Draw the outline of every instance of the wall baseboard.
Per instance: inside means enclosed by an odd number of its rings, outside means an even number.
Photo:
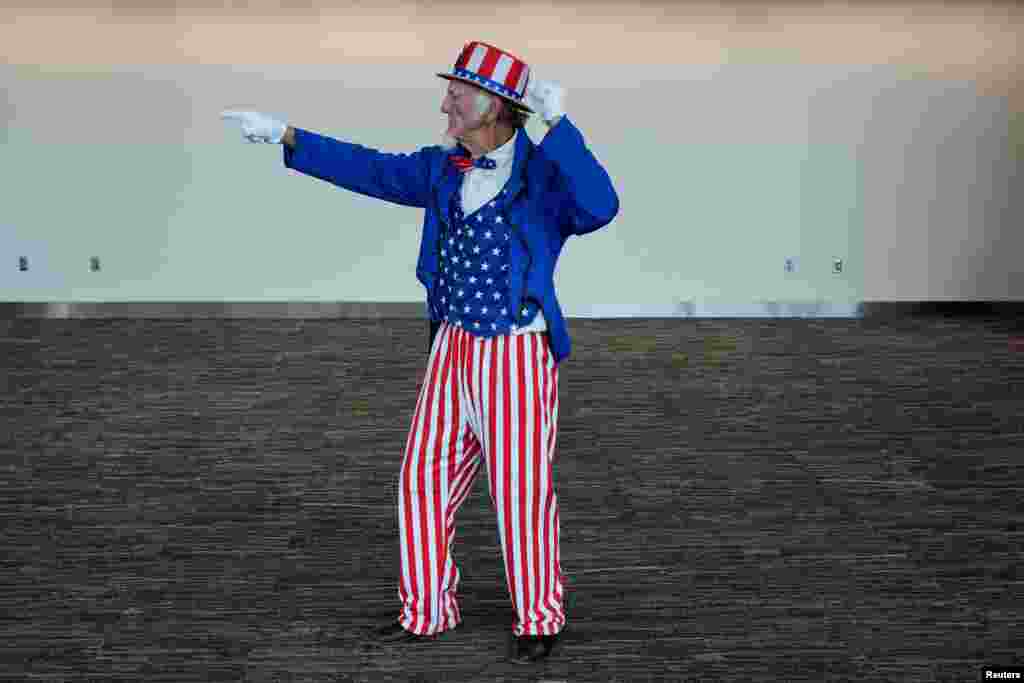
[[[0,302],[0,319],[35,318],[99,319],[116,318],[201,319],[289,318],[306,319],[326,318],[357,319],[425,319],[425,304],[421,302]],[[575,319],[648,318],[885,318],[951,316],[1024,317],[1024,301],[940,301],[896,302],[873,301],[856,303],[800,302],[759,302],[731,305],[713,303],[683,302],[673,305],[595,305],[564,308],[565,317]]]

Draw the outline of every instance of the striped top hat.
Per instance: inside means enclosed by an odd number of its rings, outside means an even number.
[[[436,75],[449,80],[460,80],[481,88],[501,97],[519,109],[532,114],[533,110],[523,103],[530,76],[530,69],[525,62],[509,53],[489,44],[477,41],[467,42],[457,59],[451,73],[440,73]]]

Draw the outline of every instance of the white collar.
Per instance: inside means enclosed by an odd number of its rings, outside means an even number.
[[[495,161],[497,168],[501,168],[511,165],[514,159],[516,138],[519,132],[517,129],[513,135],[506,143],[482,156],[484,156]]]

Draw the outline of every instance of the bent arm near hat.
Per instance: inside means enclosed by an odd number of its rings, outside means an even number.
[[[288,168],[357,193],[405,206],[426,208],[430,195],[430,155],[423,150],[408,154],[391,154],[353,143],[341,141],[303,129],[289,127],[283,139],[283,163]]]
[[[566,197],[562,227],[563,234],[580,236],[597,230],[611,222],[619,212],[619,199],[608,173],[587,146],[581,133],[567,115],[556,120],[539,146],[540,151],[558,167],[559,171],[557,182],[560,190]]]

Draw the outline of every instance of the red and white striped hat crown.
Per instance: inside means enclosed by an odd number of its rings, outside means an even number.
[[[442,78],[467,82],[497,95],[510,102],[516,107],[529,113],[534,113],[532,109],[523,103],[530,76],[530,69],[524,61],[494,46],[478,41],[467,42],[457,59],[451,73],[437,73]]]

